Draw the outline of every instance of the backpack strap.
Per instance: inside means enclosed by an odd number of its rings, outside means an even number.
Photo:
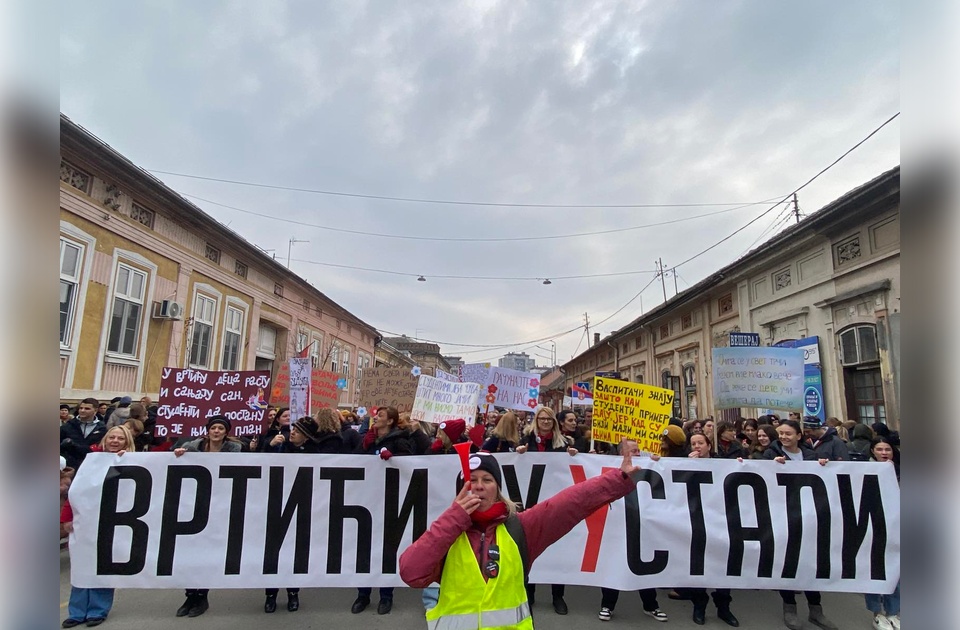
[[[517,545],[519,550],[524,570],[524,584],[528,584],[528,579],[530,567],[528,548],[525,533],[518,517],[516,514],[510,514],[504,523],[507,531]]]

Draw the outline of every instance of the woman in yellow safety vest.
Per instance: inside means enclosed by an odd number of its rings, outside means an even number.
[[[410,587],[423,588],[434,582],[440,583],[439,603],[426,613],[429,630],[503,629],[510,628],[533,629],[533,624],[524,583],[524,574],[545,549],[568,533],[574,526],[602,506],[625,496],[635,489],[636,483],[632,475],[639,471],[629,454],[624,455],[620,468],[568,488],[547,500],[517,514],[514,503],[502,495],[502,477],[499,464],[492,454],[482,452],[469,455],[470,481],[464,484],[454,501],[418,540],[400,556],[399,575]]]

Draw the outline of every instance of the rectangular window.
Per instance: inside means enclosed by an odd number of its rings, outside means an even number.
[[[237,308],[228,306],[226,310],[225,320],[223,350],[222,357],[221,370],[238,370],[240,363],[240,357],[244,312]]]
[[[349,376],[350,370],[350,351],[345,349],[343,352],[342,373],[347,376]]]
[[[82,256],[82,247],[67,241],[61,238],[60,244],[60,345],[70,345],[70,335],[76,304],[76,296],[78,288],[80,263]]]
[[[660,338],[663,339],[668,337],[670,332],[669,324],[664,324],[660,326],[659,333]]]
[[[120,264],[117,271],[114,300],[108,339],[108,351],[129,356],[135,356],[138,341],[147,274],[126,265]]]
[[[261,354],[266,358],[273,359],[275,356],[275,350],[277,334],[277,329],[271,326],[261,323],[259,327],[259,331],[257,348],[257,352]]]
[[[297,335],[296,347],[295,350],[298,355],[307,347],[309,338],[307,333],[303,332],[298,332]]]
[[[682,316],[681,321],[681,325],[682,329],[686,329],[691,328],[693,324],[692,321],[692,315],[688,313]]]
[[[189,363],[192,367],[209,368],[211,361],[211,348],[213,333],[213,325],[216,314],[216,300],[207,296],[197,294],[193,314],[193,323],[192,338]]]
[[[322,338],[314,337],[311,343],[311,348],[310,352],[311,364],[313,368],[322,368],[320,355],[322,342]]]
[[[221,251],[207,242],[205,252],[205,257],[218,265],[220,263]]]
[[[239,261],[235,261],[235,274],[245,279],[247,278],[248,268],[247,270],[247,265]]]
[[[330,355],[331,365],[330,371],[335,373],[339,373],[339,358],[340,350],[338,346],[334,345],[331,349]]]
[[[275,283],[274,290],[274,295],[275,295],[282,298],[283,296],[283,287],[281,284]]]

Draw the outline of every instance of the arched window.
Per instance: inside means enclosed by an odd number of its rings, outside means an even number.
[[[850,327],[839,333],[840,359],[843,366],[852,366],[879,361],[879,353],[875,325],[867,324]]]
[[[849,415],[864,423],[886,422],[882,372],[879,365],[879,351],[876,328],[874,324],[860,324],[846,328],[838,333],[840,359],[844,374],[844,387]]]

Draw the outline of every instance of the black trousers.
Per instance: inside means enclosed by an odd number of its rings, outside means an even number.
[[[678,588],[677,591],[682,595],[687,595],[691,600],[696,608],[706,608],[710,598],[705,588]],[[715,589],[712,594],[714,603],[718,609],[729,608],[732,598],[730,589]]]
[[[821,604],[821,593],[818,591],[804,591],[804,594],[807,600],[808,605],[812,605],[816,606]],[[779,592],[784,604],[792,605],[796,605],[796,595],[794,590],[780,590]]]
[[[556,585],[551,585],[552,597],[563,597],[565,592],[565,585],[558,585],[554,584]],[[532,598],[535,593],[536,588],[536,584],[527,584],[526,588],[528,596],[528,600]]]
[[[381,599],[393,600],[394,587],[380,587],[379,592]],[[365,587],[363,588],[358,588],[358,596],[370,598],[373,588]]]
[[[276,588],[269,588],[264,590],[267,596],[277,596],[280,590]],[[286,588],[288,595],[295,595],[299,593],[300,588]]]
[[[657,597],[656,589],[640,589],[638,592],[641,598],[644,611],[650,611],[657,610],[659,607]],[[601,607],[614,610],[618,601],[620,594],[620,590],[605,588],[601,587],[602,596]]]
[[[192,596],[196,596],[207,597],[209,589],[186,589],[184,594],[188,597]]]

